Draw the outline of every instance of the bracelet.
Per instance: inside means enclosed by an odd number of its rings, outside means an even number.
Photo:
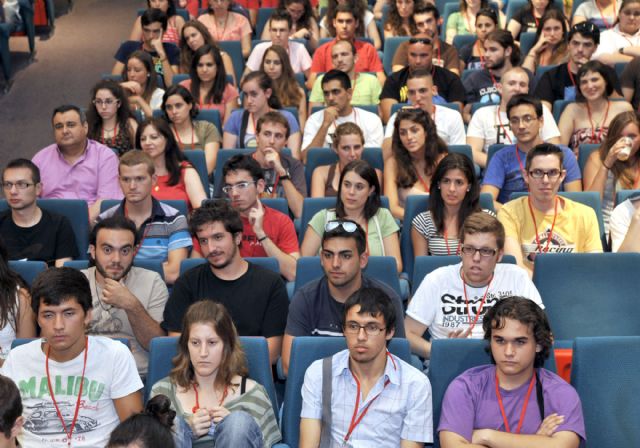
[[[607,170],[611,170],[613,168],[608,166],[607,166],[603,161],[602,164]]]
[[[261,242],[268,238],[268,236],[266,235],[261,238],[259,238],[256,240],[260,243],[263,243]]]

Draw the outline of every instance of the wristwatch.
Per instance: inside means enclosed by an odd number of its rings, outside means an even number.
[[[280,181],[285,180],[291,180],[290,172],[287,168],[284,175],[279,176]]]

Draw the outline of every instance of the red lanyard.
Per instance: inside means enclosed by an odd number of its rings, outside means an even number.
[[[444,62],[441,57],[441,46],[439,42],[439,40],[436,44],[437,58],[438,63],[434,65],[442,66],[440,65],[441,63],[443,67],[444,66]]]
[[[613,25],[609,23],[606,19],[604,15],[604,13],[597,0],[594,0],[594,2],[599,11],[601,17],[603,21],[604,26],[608,29],[612,28]],[[614,14],[613,16],[614,20],[614,24],[616,20],[617,11],[617,7],[616,0],[613,0],[613,8]]]
[[[605,113],[600,127],[600,131],[599,131],[596,140],[595,125],[592,118],[592,113],[591,108],[588,102],[586,104],[590,124],[591,128],[591,137],[592,143],[599,143],[601,140],[605,125],[608,116],[610,105],[610,101],[607,100],[607,105]]]
[[[464,272],[463,270],[461,276],[463,283],[463,289],[465,300],[466,309],[470,324],[469,333],[471,333],[477,322],[481,313],[486,300],[487,295],[493,278],[493,273],[491,276],[488,283],[484,294],[474,319],[471,322],[471,317],[468,298],[467,295],[465,278],[464,277]]]
[[[545,246],[544,252],[542,251],[537,229],[537,224],[531,202],[530,195],[528,198],[528,204],[530,212],[534,225],[534,232],[537,245],[537,253],[547,253],[553,236],[553,232],[555,225],[557,216],[558,206],[559,199],[555,196],[554,216],[550,232],[547,238],[546,248]]]
[[[516,157],[518,161],[519,167],[522,175],[524,178],[525,170],[525,169],[521,161],[521,159],[519,155],[519,152],[518,145],[515,146],[515,151]]]
[[[199,403],[199,394],[198,392],[196,383],[193,383],[193,389],[195,393],[195,397],[196,401],[195,405],[192,409],[192,413],[196,413],[200,408]],[[222,406],[228,394],[228,385],[226,385],[224,389],[222,397],[219,402],[219,406]]]
[[[184,150],[185,149],[184,145],[181,140],[179,133],[175,125],[172,128],[176,137],[177,141],[179,145],[180,149]],[[194,150],[195,148],[195,141],[194,143],[195,137],[195,132],[193,124],[191,124],[191,149]]]
[[[516,434],[520,434],[522,426],[533,387],[535,383],[535,375],[532,375],[525,399],[523,405],[517,428],[516,429]],[[496,394],[505,427],[506,432],[509,433],[511,432],[507,417],[505,412],[501,395],[499,389],[499,382],[498,377],[496,372],[495,382],[495,386]]]
[[[509,133],[505,127],[502,122],[501,116],[500,105],[498,105],[497,110],[497,116],[499,124],[499,126],[502,130],[503,131],[505,136],[508,140],[510,144],[513,144],[512,139]],[[516,154],[521,167],[522,170],[522,164],[521,164],[519,156],[516,148]]]
[[[451,255],[449,246],[448,241],[448,237],[446,229],[445,229],[443,233],[444,240],[446,247],[447,251],[447,255]],[[457,249],[456,250],[455,255],[459,255],[460,253],[460,241],[458,241]]]
[[[360,400],[360,391],[361,387],[358,378],[351,372],[352,375],[357,385],[357,389],[355,407],[347,433],[343,439],[346,444],[350,438],[352,433],[367,413],[372,404],[373,404],[382,393],[382,391],[377,395],[371,399],[367,406],[363,409],[359,416],[358,415],[359,406]],[[393,364],[394,370],[397,369],[395,362],[389,352],[387,350],[387,355]],[[387,387],[391,380],[386,379],[383,386],[383,391]]]
[[[426,193],[430,193],[430,190],[429,186],[422,176],[420,174],[418,170],[416,168],[416,173],[425,190]]]
[[[115,139],[118,133],[118,125],[117,121],[115,126],[112,138],[113,140],[111,141],[115,141]],[[106,144],[106,140],[104,124],[102,127],[102,138],[101,143]]]
[[[85,335],[85,345],[83,367],[81,380],[73,418],[68,431],[65,422],[54,395],[54,391],[51,383],[51,379],[49,369],[49,359],[51,346],[49,344],[47,351],[45,362],[45,367],[49,392],[55,408],[58,417],[62,424],[63,429],[67,437],[67,447],[71,446],[72,437],[78,417],[80,406],[80,402],[82,394],[85,377],[85,372],[87,363],[88,349],[88,337]]]
[[[574,87],[576,87],[576,84],[575,79],[570,69],[569,64],[568,62],[567,65],[567,71],[569,75],[571,82]]]

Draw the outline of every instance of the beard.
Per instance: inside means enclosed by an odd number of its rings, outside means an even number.
[[[93,260],[95,264],[96,270],[105,278],[109,278],[116,281],[119,281],[125,277],[129,272],[133,266],[133,262],[125,267],[121,275],[117,276],[108,273],[102,264],[97,261],[98,260]]]

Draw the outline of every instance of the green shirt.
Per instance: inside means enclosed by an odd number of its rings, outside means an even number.
[[[381,101],[379,99],[382,88],[376,76],[369,73],[357,73],[353,90],[351,105],[377,105]],[[320,75],[316,80],[310,93],[309,102],[324,103],[324,98],[322,90],[321,82],[323,75]]]

